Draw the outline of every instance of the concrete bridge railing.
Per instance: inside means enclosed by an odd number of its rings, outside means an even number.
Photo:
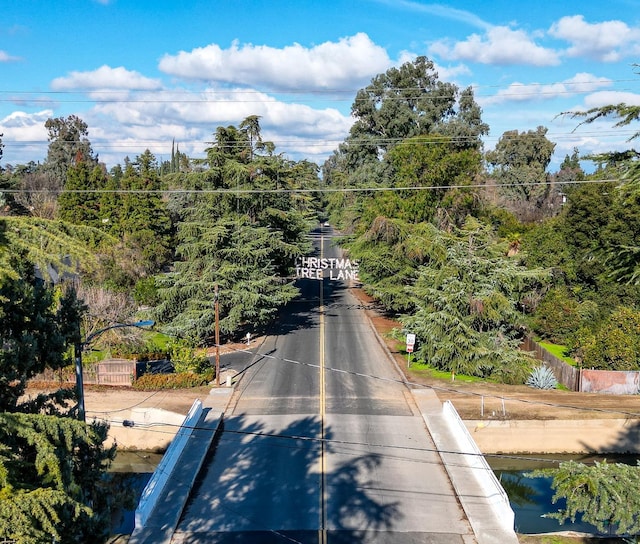
[[[185,448],[191,435],[196,427],[203,411],[203,406],[201,400],[196,400],[193,404],[185,419],[175,437],[169,446],[161,461],[143,491],[135,512],[135,528],[138,529],[144,527],[166,485],[168,480]]]
[[[500,483],[453,405],[450,401],[444,401],[443,406],[443,415],[454,435],[460,451],[463,455],[460,456],[469,467],[473,469],[473,474],[484,492],[485,499],[491,504],[498,520],[503,524],[505,529],[512,530],[515,522],[515,515],[510,505],[508,496]]]

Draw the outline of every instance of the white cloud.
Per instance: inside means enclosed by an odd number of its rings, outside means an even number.
[[[437,41],[431,44],[429,49],[431,53],[448,60],[460,60],[485,64],[550,66],[559,64],[559,56],[554,50],[538,46],[527,33],[521,30],[516,30],[503,26],[493,26],[484,35],[472,34],[464,41],[452,43],[446,40]]]
[[[471,71],[466,65],[462,64],[455,66],[446,67],[441,65],[434,62],[434,68],[438,75],[438,79],[441,81],[453,82],[460,76],[467,76],[471,75]],[[410,60],[416,60],[414,58]]]
[[[44,124],[46,120],[53,116],[53,111],[48,109],[33,113],[28,113],[21,111],[16,111],[12,113],[0,120],[0,133],[4,133],[4,140],[29,141],[40,139],[42,137],[46,138],[47,133]]]
[[[157,80],[146,77],[135,71],[128,70],[123,67],[110,68],[106,64],[95,70],[83,72],[74,71],[67,76],[54,79],[51,84],[52,89],[57,91],[70,90],[111,90],[115,89],[130,90],[156,90],[161,88],[161,83]]]
[[[13,56],[9,55],[6,51],[2,50],[0,50],[0,62],[14,62],[20,60],[20,58],[18,57]]]
[[[566,54],[571,57],[585,57],[605,62],[615,62],[626,56],[634,56],[640,52],[640,28],[630,28],[625,22],[613,20],[599,23],[587,23],[582,15],[562,17],[558,22],[554,23],[548,31],[551,36],[568,41],[572,45],[567,49]]]
[[[2,161],[2,165],[13,164],[23,164],[33,160],[41,160],[46,156],[48,143],[46,130],[44,124],[47,119],[53,117],[53,111],[48,109],[32,113],[28,113],[21,111],[15,111],[0,120],[0,133],[3,134],[2,140],[5,145]]]
[[[353,36],[307,48],[297,43],[280,49],[267,46],[242,45],[235,43],[226,50],[215,44],[194,49],[190,52],[182,51],[175,55],[166,55],[160,60],[159,67],[161,71],[184,79],[252,86],[259,86],[282,90],[342,89],[354,87],[369,79],[371,75],[383,72],[393,64],[384,48],[377,45],[363,32]]]
[[[512,83],[505,89],[490,97],[479,98],[480,105],[498,104],[512,102],[522,102],[545,101],[569,97],[577,94],[590,93],[604,87],[610,86],[612,82],[609,78],[597,77],[588,73],[579,73],[574,76],[561,82],[547,84],[535,83],[524,83],[516,82]]]
[[[148,148],[159,157],[170,152],[171,141],[175,138],[183,152],[201,157],[217,126],[237,125],[249,115],[259,115],[263,138],[275,142],[277,152],[284,152],[295,157],[322,160],[346,137],[353,121],[350,116],[344,115],[334,108],[315,108],[307,104],[283,102],[266,93],[250,89],[225,89],[209,88],[199,92],[184,90],[163,91],[161,95],[151,92],[136,93],[135,101],[99,102],[83,118],[88,124],[93,148],[108,165],[122,162],[124,156],[136,156]]]
[[[625,104],[635,106],[640,106],[640,94],[628,92],[612,91],[602,91],[600,92],[594,93],[585,98],[584,104],[587,109],[595,108],[613,104]]]

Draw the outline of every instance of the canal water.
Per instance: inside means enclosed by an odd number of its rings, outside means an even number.
[[[574,524],[569,520],[561,525],[556,519],[546,517],[549,513],[558,511],[567,504],[562,500],[553,503],[552,498],[555,492],[551,487],[553,476],[532,478],[530,474],[533,470],[558,468],[560,462],[572,460],[589,464],[606,459],[609,463],[637,464],[638,456],[624,455],[599,456],[553,455],[536,455],[531,457],[509,456],[488,456],[487,461],[507,493],[515,516],[515,529],[517,533],[530,534],[572,531],[601,535],[595,526],[584,522],[578,518]]]
[[[162,454],[138,451],[118,451],[115,460],[111,467],[110,472],[116,473],[123,477],[122,483],[131,487],[134,494],[136,503],[139,499],[144,488],[150,479],[153,472],[162,458]],[[112,522],[112,528],[111,533],[115,535],[120,534],[131,534],[134,528],[135,510],[128,510],[124,509],[115,513]]]

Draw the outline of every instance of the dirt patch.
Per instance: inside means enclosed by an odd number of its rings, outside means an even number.
[[[206,386],[187,389],[178,389],[155,391],[139,391],[129,387],[99,386],[88,385],[84,386],[85,406],[88,421],[95,416],[100,418],[100,414],[113,414],[118,412],[135,408],[156,408],[186,415],[196,399],[201,399],[209,394],[210,387]],[[24,398],[32,398],[41,393],[55,391],[57,387],[48,387],[44,384],[30,384],[25,393]]]
[[[405,345],[391,338],[391,333],[394,328],[401,328],[401,324],[383,315],[376,306],[374,300],[360,289],[351,289],[354,294],[362,304],[371,322],[384,342],[408,381],[416,387],[429,387],[434,389],[441,401],[451,400],[462,419],[538,419],[542,420],[563,419],[609,419],[640,418],[640,395],[612,395],[592,393],[581,393],[557,390],[544,391],[531,388],[527,386],[513,386],[483,382],[466,383],[455,378],[446,380],[432,377],[429,370],[417,365],[407,369],[407,356],[404,351]]]

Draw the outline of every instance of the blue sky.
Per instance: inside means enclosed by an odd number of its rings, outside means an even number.
[[[582,154],[627,148],[636,127],[613,129],[610,121],[576,128],[578,122],[557,114],[615,103],[640,104],[640,76],[634,64],[640,62],[640,0],[564,2],[465,1],[438,3],[415,0],[264,0],[171,1],[159,0],[23,0],[3,3],[0,20],[0,128],[5,146],[2,165],[41,161],[46,157],[47,137],[44,122],[49,118],[76,114],[88,124],[93,149],[109,167],[150,149],[160,159],[168,159],[173,138],[189,156],[200,157],[218,126],[237,125],[248,115],[260,115],[263,137],[276,143],[276,150],[294,159],[306,158],[321,163],[345,137],[351,125],[350,108],[357,90],[366,86],[374,76],[423,54],[436,64],[440,79],[462,87],[472,86],[491,130],[484,149],[491,149],[505,130],[529,130],[541,125],[549,128],[548,137],[557,144],[555,166],[576,147]]]

